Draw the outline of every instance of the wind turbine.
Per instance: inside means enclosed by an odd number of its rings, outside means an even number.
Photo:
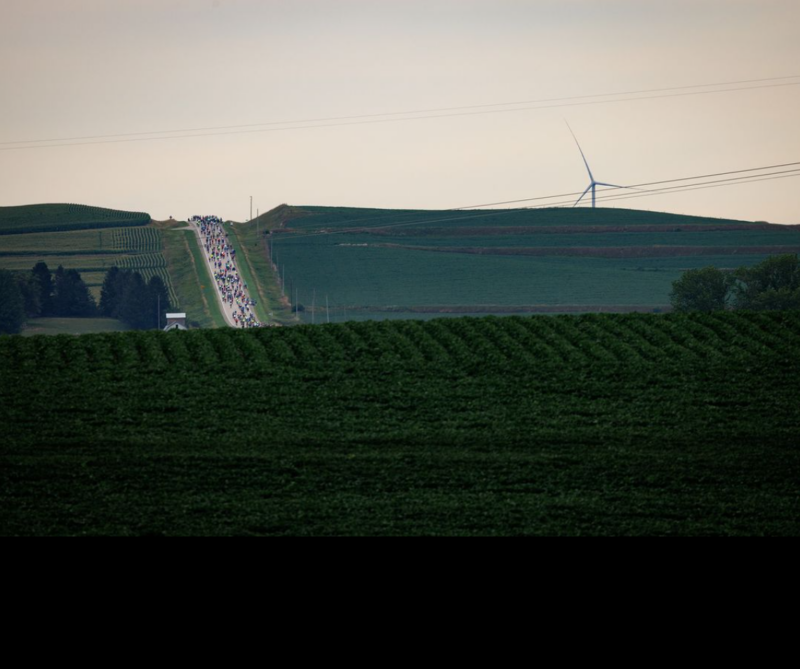
[[[586,167],[591,180],[590,184],[573,206],[574,209],[576,207],[591,189],[592,193],[592,208],[596,208],[596,185],[605,186],[613,188],[626,188],[622,186],[596,181],[589,166],[581,147],[569,123],[565,119],[565,121],[578,147]]]

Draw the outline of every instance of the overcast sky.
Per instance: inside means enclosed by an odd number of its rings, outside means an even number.
[[[250,195],[262,213],[280,203],[400,208],[446,208],[582,191],[590,181],[564,120],[572,124],[597,180],[628,185],[800,161],[800,1],[784,0],[2,0],[0,22],[0,206],[48,202],[72,202],[147,211],[156,219],[212,213],[237,220],[248,219]],[[722,217],[800,224],[799,177],[632,200],[608,205]],[[704,94],[665,97],[608,94],[794,76],[780,81],[675,90]],[[372,115],[471,106],[437,119]],[[134,134],[181,130],[187,135],[209,133],[198,128],[225,128],[203,137]],[[546,103],[537,101],[597,95],[605,97]],[[708,94],[726,88],[751,89]]]

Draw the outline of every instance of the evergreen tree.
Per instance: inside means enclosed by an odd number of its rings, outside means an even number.
[[[41,314],[41,307],[39,286],[37,277],[31,272],[21,272],[14,275],[23,300],[25,313],[28,318],[35,318]]]
[[[32,270],[34,285],[38,295],[38,299],[40,307],[39,315],[44,316],[49,316],[52,312],[52,298],[54,291],[54,282],[50,270],[45,262],[40,261],[34,266]]]
[[[152,328],[161,329],[166,325],[164,314],[170,311],[171,307],[168,290],[162,279],[155,274],[150,280],[147,287],[149,295],[151,311],[153,315]]]
[[[74,269],[66,270],[60,265],[55,274],[55,288],[52,303],[52,314],[61,317],[91,317],[97,314],[96,304],[80,274]]]
[[[171,309],[169,293],[161,277],[153,276],[147,284],[138,272],[112,267],[106,274],[101,293],[100,312],[105,316],[119,319],[131,328],[140,330],[161,328],[164,324],[164,314]]]
[[[111,318],[118,318],[120,306],[124,291],[128,273],[122,271],[115,266],[107,271],[102,287],[99,309],[101,315]]]
[[[153,326],[154,316],[150,308],[150,294],[144,281],[138,272],[134,272],[126,277],[124,290],[119,309],[119,319],[133,329],[142,330]]]
[[[0,270],[0,334],[19,334],[25,321],[24,301],[15,277],[11,272],[4,270]]]

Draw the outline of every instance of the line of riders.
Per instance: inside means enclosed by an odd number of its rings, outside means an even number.
[[[236,251],[229,242],[228,234],[224,229],[220,218],[216,216],[193,216],[188,222],[198,224],[204,247],[213,267],[215,280],[219,293],[232,310],[232,316],[237,327],[245,329],[265,326],[257,320],[254,310],[255,301],[249,297],[247,284],[242,281],[236,266]]]

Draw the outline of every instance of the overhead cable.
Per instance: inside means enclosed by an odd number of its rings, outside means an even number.
[[[284,121],[232,126],[225,126],[103,135],[57,139],[21,140],[0,142],[0,151],[12,151],[131,143],[209,137],[230,136],[350,126],[370,125],[505,113],[584,106],[703,95],[798,86],[800,81],[704,90],[695,90],[715,86],[729,86],[740,82],[725,84],[710,84],[616,94],[603,94],[514,103],[502,103],[406,112],[314,119],[303,121]],[[797,76],[755,80],[749,82],[774,81],[800,78]],[[493,107],[530,104],[537,106],[524,106],[505,109],[487,109]],[[654,91],[679,91],[685,92],[668,92],[656,95],[648,94]],[[642,97],[614,97],[621,95],[634,95],[647,94]],[[601,97],[613,97],[606,100],[590,99]],[[448,111],[453,109],[472,110],[455,112]],[[389,116],[404,116],[399,118],[385,118]],[[263,127],[280,125],[287,127]],[[159,137],[147,135],[165,135]],[[552,102],[557,104],[542,104]]]
[[[708,182],[690,183],[631,194],[627,193],[622,194],[615,192],[629,187],[601,189],[605,195],[598,195],[597,201],[609,201],[629,199],[739,185],[797,177],[800,177],[800,168],[764,174],[755,174],[745,177],[739,177]],[[434,218],[403,223],[369,226],[371,230],[383,230],[456,221],[470,221],[490,217],[496,217],[528,210],[572,206],[575,202],[571,200],[520,208],[477,212],[468,216],[452,216],[444,218]],[[352,223],[354,227],[348,229],[286,235],[285,242],[312,237],[325,236],[363,232],[366,225],[358,226],[359,220],[344,221],[344,224]],[[763,171],[777,167],[798,166],[799,162],[767,167],[733,171],[718,174],[650,182],[644,185],[654,185],[689,181],[747,172]],[[525,201],[541,200],[577,196],[579,192],[532,198]],[[470,209],[467,207],[444,210],[453,213]],[[398,216],[419,215],[417,211]],[[371,218],[366,224],[371,223],[379,219]],[[396,218],[391,215],[383,218]]]

